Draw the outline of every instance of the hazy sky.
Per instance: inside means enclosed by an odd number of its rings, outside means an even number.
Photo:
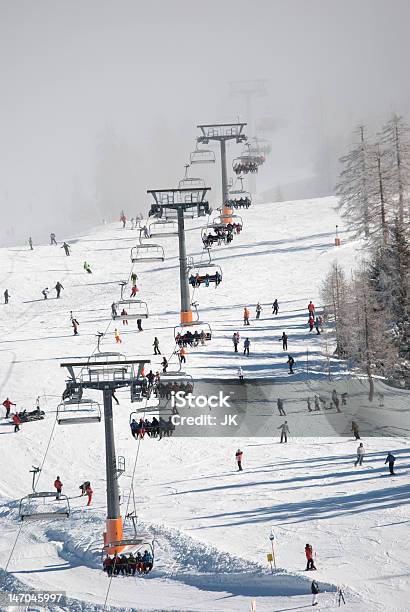
[[[358,120],[377,127],[393,111],[410,116],[410,83],[408,77],[410,3],[406,0],[206,0],[117,1],[0,0],[0,202],[3,223],[0,232],[0,243],[4,242],[12,226],[19,237],[33,234],[38,240],[55,226],[59,232],[102,219],[97,200],[105,189],[112,200],[112,215],[116,217],[123,206],[128,214],[147,208],[146,188],[174,186],[183,174],[183,166],[194,143],[197,122],[246,120],[244,100],[230,96],[230,81],[266,78],[268,95],[254,100],[254,119],[270,117],[276,129],[268,134],[274,150],[257,181],[260,191],[319,173],[324,150],[333,160],[341,154]],[[218,168],[204,172],[219,196]]]

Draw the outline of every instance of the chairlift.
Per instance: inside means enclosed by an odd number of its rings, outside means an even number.
[[[226,202],[226,205],[236,209],[237,208],[249,208],[252,202],[252,197],[250,192],[244,190],[243,185],[243,177],[238,175],[237,180],[241,184],[240,188],[236,188],[232,185],[228,193],[228,198]]]
[[[205,187],[205,182],[202,178],[196,177],[189,177],[188,172],[189,164],[185,164],[185,173],[183,179],[180,180],[178,185],[179,189],[199,189]]]
[[[64,519],[70,517],[70,508],[69,499],[66,495],[60,494],[58,498],[56,492],[34,492],[21,499],[19,507],[19,514],[21,521],[51,520],[56,519]]]
[[[201,237],[203,245],[205,249],[209,249],[213,247],[215,242],[219,247],[222,244],[228,244],[232,241],[233,233],[227,231],[227,223],[223,221],[223,215],[220,215],[218,218],[208,225],[201,228]],[[230,215],[225,217],[229,219],[233,216]],[[212,229],[215,232],[212,235]]]
[[[176,221],[169,219],[166,218],[162,219],[158,219],[154,221],[149,224],[148,229],[150,237],[156,236],[169,236],[178,235],[178,225]]]
[[[174,338],[179,347],[183,346],[186,347],[194,348],[212,340],[212,330],[210,324],[204,321],[200,321],[198,316],[198,320],[190,323],[191,324],[181,324],[174,327]]]
[[[198,142],[196,142],[196,146],[195,150],[191,152],[190,157],[190,164],[204,164],[215,163],[215,154],[212,150],[198,147]]]
[[[81,384],[74,381],[69,381],[69,383],[64,391],[62,395],[62,400],[67,404],[71,403],[75,404],[81,401],[83,393],[83,388]]]
[[[136,246],[131,249],[131,259],[132,263],[136,263],[146,261],[165,261],[165,254],[164,249],[161,245],[150,243],[146,243],[144,244],[140,244]]]
[[[113,304],[112,309],[112,316],[113,320],[118,320],[122,321],[135,319],[148,318],[149,314],[148,307],[146,302],[141,300],[134,300],[130,299],[128,300],[121,300]]]
[[[57,424],[62,425],[75,424],[94,423],[101,422],[101,410],[99,402],[89,399],[81,399],[78,403],[66,402],[61,402],[57,407],[57,417],[56,415]]]
[[[224,227],[226,227],[226,223],[229,222],[233,225],[235,224],[239,226],[241,230],[243,227],[243,218],[239,215],[231,213],[225,214],[221,214],[214,218],[212,222],[212,224],[216,225],[217,226],[224,225]]]
[[[222,268],[217,264],[212,263],[210,253],[208,249],[209,261],[207,262],[203,262],[201,261],[195,262],[192,257],[188,261],[187,273],[189,282],[194,288],[203,285],[207,287],[212,283],[214,283],[216,287],[222,282]]]

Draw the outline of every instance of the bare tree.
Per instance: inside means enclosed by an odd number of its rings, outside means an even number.
[[[355,132],[356,142],[354,146],[347,155],[340,158],[340,161],[343,167],[338,185],[336,187],[336,194],[339,198],[339,208],[350,229],[354,231],[356,236],[369,236],[370,221],[369,200],[369,183],[373,182],[370,175],[371,171],[369,144],[366,137],[365,126],[360,125]]]
[[[384,125],[379,136],[386,153],[386,159],[389,171],[390,179],[390,189],[397,201],[398,209],[398,221],[402,225],[406,216],[409,221],[410,173],[410,127],[400,115],[394,114],[390,120]]]

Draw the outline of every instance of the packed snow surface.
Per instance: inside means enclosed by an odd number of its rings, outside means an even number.
[[[116,452],[126,458],[126,473],[120,478],[123,513],[135,507],[129,493],[138,450],[134,481],[135,505],[141,526],[155,537],[156,567],[146,578],[115,578],[110,582],[101,570],[102,535],[105,519],[105,465],[103,424],[56,426],[56,409],[65,386],[65,372],[60,366],[61,361],[86,357],[96,350],[96,332],[106,332],[100,349],[151,358],[153,371],[159,370],[161,357],[153,357],[152,339],[157,335],[162,353],[171,358],[174,348],[174,329],[179,319],[179,284],[177,236],[152,238],[165,247],[166,261],[135,264],[140,298],[147,302],[150,314],[139,333],[135,320],[115,325],[110,316],[110,303],[119,299],[120,281],[130,279],[130,250],[137,242],[137,231],[112,223],[69,241],[73,251],[68,258],[58,244],[0,250],[1,288],[10,290],[10,304],[2,306],[0,380],[2,401],[8,396],[19,408],[34,409],[37,395],[46,414],[45,420],[22,425],[18,434],[4,418],[0,425],[0,567],[0,587],[8,592],[30,588],[66,591],[68,610],[95,610],[113,607],[130,610],[245,611],[255,602],[257,612],[305,609],[311,605],[310,579],[305,570],[304,545],[311,542],[316,555],[317,572],[312,573],[321,586],[318,609],[336,609],[335,587],[343,587],[348,610],[401,611],[410,610],[409,513],[410,488],[408,430],[397,422],[394,437],[364,438],[366,453],[363,467],[353,467],[357,445],[351,436],[337,437],[324,426],[330,419],[321,412],[309,414],[298,400],[297,387],[344,377],[347,367],[331,358],[330,335],[308,334],[307,303],[312,299],[320,307],[319,287],[332,261],[337,259],[348,273],[362,254],[360,246],[344,232],[332,198],[314,200],[257,205],[243,212],[244,230],[230,245],[212,249],[213,261],[223,268],[223,281],[219,288],[202,286],[194,291],[201,318],[212,326],[213,342],[188,352],[186,371],[196,378],[235,379],[238,366],[243,366],[245,379],[268,379],[295,400],[285,405],[291,435],[287,444],[279,444],[278,428],[283,422],[274,405],[266,418],[265,437],[201,437],[133,440],[128,426],[132,406],[128,391],[118,391],[120,405],[115,407]],[[73,511],[67,520],[19,523],[19,499],[31,492],[31,466],[43,466],[36,489],[51,492],[56,474],[61,477]],[[197,260],[203,257],[200,228],[206,220],[187,221],[187,252]],[[279,338],[283,330],[289,334],[289,351],[296,360],[294,376],[290,378]],[[91,480],[94,491],[93,505],[87,509],[77,487],[85,480]],[[265,555],[271,551],[269,534],[274,528],[277,571],[272,575]],[[388,451],[395,453],[397,476],[389,476],[383,462]],[[237,473],[234,457],[237,447],[244,451],[244,472]],[[240,353],[233,354],[232,332],[241,333]],[[70,310],[80,323],[78,337],[73,336],[70,324]],[[251,326],[243,327],[242,313],[245,306],[251,309]],[[407,410],[407,392],[390,409]],[[334,247],[335,224],[341,228],[342,246]],[[244,338],[251,339],[251,357],[242,355]],[[53,288],[58,280],[65,286],[58,301]],[[271,305],[276,297],[280,304],[279,316],[272,316]],[[255,320],[255,305],[258,301],[264,306],[260,320]],[[383,418],[390,402],[373,406]],[[114,327],[121,331],[121,348],[114,343]],[[45,302],[40,291],[50,287],[50,298]],[[91,265],[92,275],[82,269],[85,260]]]

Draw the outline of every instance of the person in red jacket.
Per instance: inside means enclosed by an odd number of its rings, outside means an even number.
[[[308,311],[310,316],[314,317],[315,311],[315,307],[311,300],[308,305]]]
[[[59,476],[57,476],[55,481],[54,482],[54,486],[57,492],[56,495],[56,499],[60,499],[60,496],[62,492],[62,489],[63,485],[61,481]]]
[[[311,545],[310,544],[306,544],[305,549],[305,553],[307,561],[307,564],[306,571],[311,570],[316,570],[313,559],[313,550]]]
[[[14,432],[16,432],[20,430],[19,425],[21,424],[21,420],[17,413],[13,415],[12,419],[14,423]]]
[[[93,491],[91,488],[91,487],[90,483],[87,483],[87,485],[85,489],[85,493],[88,497],[87,507],[88,506],[92,505],[91,504],[92,499]]]
[[[16,406],[16,404],[10,401],[8,397],[4,400],[3,405],[4,406],[6,410],[6,414],[5,418],[8,418],[10,413],[11,406]]]
[[[235,454],[235,458],[238,465],[238,471],[242,471],[242,464],[243,452],[239,449],[238,449]]]
[[[309,334],[314,329],[315,321],[316,320],[312,317],[310,317],[308,321],[309,328]]]

